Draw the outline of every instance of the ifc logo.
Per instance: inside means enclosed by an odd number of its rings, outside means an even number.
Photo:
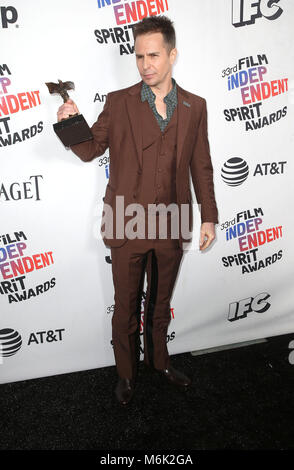
[[[249,169],[248,165],[246,161],[239,157],[232,157],[224,163],[221,171],[221,175],[224,182],[230,186],[237,186],[242,184],[247,178],[249,173]]]
[[[0,330],[0,357],[8,357],[14,355],[20,349],[22,344],[22,340],[20,334],[16,331],[12,329],[7,328],[5,329]]]

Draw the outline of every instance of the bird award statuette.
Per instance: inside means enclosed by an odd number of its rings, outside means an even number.
[[[54,131],[66,147],[92,139],[94,138],[89,127],[83,115],[77,113],[75,114],[63,119],[59,122],[53,124]],[[74,89],[74,83],[70,81],[63,82],[58,79],[58,83],[48,82],[46,84],[49,90],[49,94],[59,94],[63,99],[65,104],[69,98],[67,91]]]

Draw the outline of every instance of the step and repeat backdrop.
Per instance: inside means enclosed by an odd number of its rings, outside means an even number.
[[[200,252],[198,248],[200,219],[192,183],[191,187],[195,204],[193,243],[185,250],[171,305],[171,318],[167,339],[170,355],[174,354],[292,332],[294,328],[293,257],[294,224],[293,220],[294,80],[294,44],[293,35],[294,5],[292,1],[242,0],[72,0],[41,2],[35,0],[0,2],[0,147],[1,161],[0,184],[0,383],[115,365],[110,331],[114,305],[110,249],[101,241],[100,228],[103,198],[108,180],[110,163],[108,152],[88,163],[83,162],[60,142],[53,130],[57,111],[62,102],[60,95],[50,95],[45,82],[73,81],[76,89],[68,92],[91,127],[102,110],[108,92],[129,86],[140,81],[134,54],[133,25],[146,16],[164,14],[173,20],[176,29],[178,54],[173,75],[180,86],[207,99],[208,130],[219,216],[216,240],[208,251]],[[142,295],[141,350],[143,355],[143,315],[147,279]]]

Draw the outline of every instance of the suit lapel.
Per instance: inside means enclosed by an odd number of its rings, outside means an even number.
[[[142,81],[133,86],[129,91],[129,95],[126,102],[127,110],[131,126],[138,157],[139,167],[142,168],[143,160],[142,142],[143,138],[139,106],[142,104],[140,94]],[[176,157],[177,161],[177,169],[179,165],[191,117],[191,111],[192,107],[189,94],[177,84],[178,96],[178,110],[177,133],[177,153]]]
[[[140,93],[142,81],[132,87],[129,91],[129,95],[127,98],[126,104],[130,122],[137,153],[139,163],[139,167],[142,168],[143,162],[143,153],[142,146],[143,137],[139,106],[142,104],[141,101]]]
[[[182,154],[185,141],[191,117],[191,111],[192,107],[189,95],[177,84],[178,96],[178,109],[177,132],[177,156],[176,154],[177,162],[177,168],[179,167],[180,161]]]

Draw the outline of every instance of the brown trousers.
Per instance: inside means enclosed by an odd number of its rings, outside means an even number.
[[[177,239],[137,239],[129,239],[123,246],[111,248],[115,306],[112,321],[112,338],[115,358],[118,375],[122,378],[136,378],[138,365],[140,360],[140,336],[141,302],[145,273],[147,268],[147,289],[144,312],[144,362],[155,369],[163,369],[169,366],[169,356],[166,343],[168,325],[171,319],[170,310],[170,301],[183,253]]]

